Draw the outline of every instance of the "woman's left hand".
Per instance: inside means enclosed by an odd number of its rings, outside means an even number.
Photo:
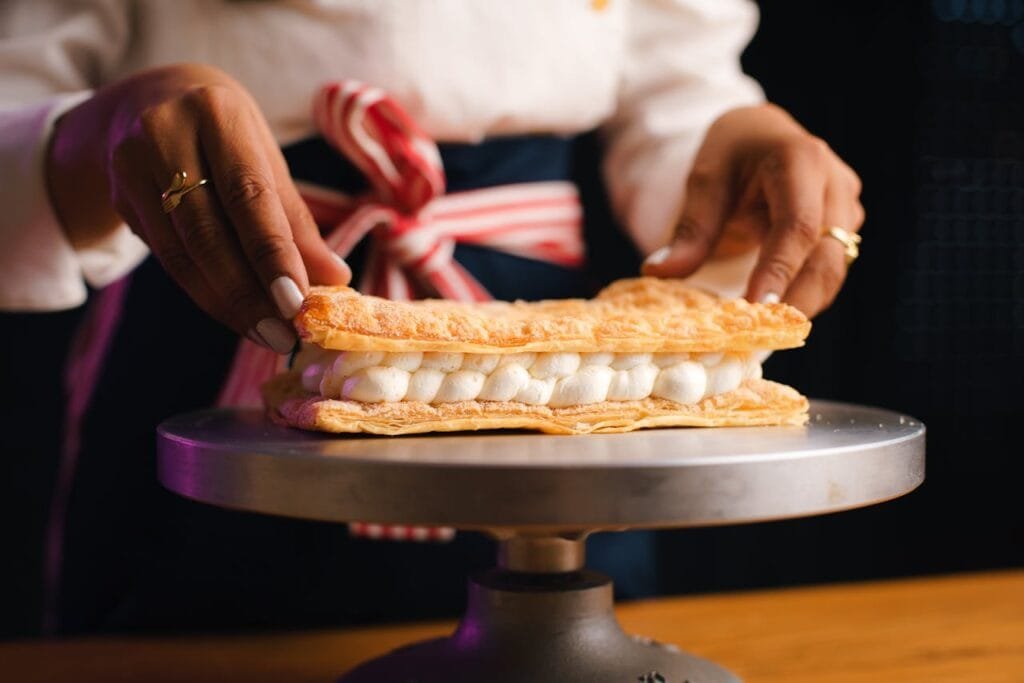
[[[731,110],[718,119],[709,129],[686,183],[686,195],[673,242],[650,255],[642,268],[645,274],[664,277],[686,277],[710,259],[732,257],[759,247],[760,253],[747,287],[746,298],[752,301],[773,301],[777,297],[812,316],[830,306],[846,277],[847,267],[843,243],[824,234],[831,225],[855,233],[864,222],[864,210],[859,200],[861,185],[858,175],[820,139],[813,136],[774,104]]]

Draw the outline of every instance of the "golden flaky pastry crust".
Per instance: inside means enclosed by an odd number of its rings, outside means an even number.
[[[622,402],[607,402],[567,408],[552,408],[513,402],[470,401],[432,405],[420,402],[400,402],[371,404],[311,396],[302,389],[299,374],[292,370],[264,384],[264,396],[274,420],[287,425],[314,430],[338,433],[364,432],[382,435],[399,435],[432,432],[524,428],[555,434],[576,434],[625,432],[643,428],[692,426],[697,427],[773,425],[802,425],[807,421],[808,400],[790,387],[764,380],[747,379],[737,390],[705,399],[697,404],[684,405],[656,398]]]
[[[295,321],[302,338],[327,349],[367,351],[415,351],[509,353],[524,351],[627,352],[695,352],[793,348],[802,345],[811,325],[799,311],[785,304],[752,304],[740,299],[724,301],[670,279],[638,278],[617,281],[591,300],[576,299],[509,303],[505,302],[469,303],[438,300],[399,302],[363,295],[347,287],[313,287]]]
[[[305,341],[334,350],[509,353],[524,351],[625,352],[740,352],[801,346],[811,326],[800,312],[784,304],[751,304],[742,300],[723,301],[673,280],[639,278],[615,282],[591,300],[470,304],[438,300],[398,302],[362,295],[348,288],[313,288],[295,322]],[[264,385],[264,396],[273,419],[296,427],[336,433],[364,432],[387,435],[522,427],[555,434],[629,431],[646,427],[707,426],[798,425],[807,421],[808,400],[791,388],[764,380],[746,380],[738,389],[688,406],[659,398],[558,408],[511,402],[469,401],[434,405],[420,402],[365,403],[324,398],[302,390],[299,372],[290,370]]]

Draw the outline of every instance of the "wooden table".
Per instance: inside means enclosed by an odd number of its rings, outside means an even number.
[[[682,645],[685,649],[730,667],[748,683],[1024,683],[1024,570],[934,578],[653,600],[622,605],[618,611],[623,626],[631,632]],[[453,625],[441,623],[331,631],[250,636],[122,637],[0,643],[0,680],[20,683],[73,681],[77,683],[162,682],[326,683],[354,664],[414,640],[446,634]]]

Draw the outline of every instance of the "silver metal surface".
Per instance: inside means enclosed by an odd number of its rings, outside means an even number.
[[[405,647],[360,666],[342,677],[338,683],[381,683],[385,682],[446,683],[629,683],[637,681],[672,683],[740,683],[735,675],[716,664],[649,639],[627,635],[614,617],[611,582],[599,575],[585,573],[567,576],[546,588],[538,583],[515,585],[510,576],[497,573],[470,583],[467,611],[454,635]]]
[[[827,402],[813,402],[807,427],[667,429],[608,435],[566,436],[502,432],[401,437],[341,436],[310,433],[271,424],[257,412],[207,411],[172,418],[159,427],[159,478],[169,489],[196,500],[227,507],[309,519],[443,525],[495,531],[500,536],[513,532],[559,534],[586,530],[709,525],[784,518],[830,512],[872,504],[903,495],[918,486],[924,478],[924,425],[912,418],[880,409]]]
[[[405,647],[345,674],[340,683],[465,681],[563,683],[643,681],[654,683],[738,683],[739,679],[716,664],[623,632],[613,616],[611,582],[583,569],[583,539],[589,530],[704,525],[784,518],[842,510],[892,499],[917,487],[924,478],[924,426],[912,418],[878,409],[815,401],[807,427],[650,430],[621,435],[557,436],[504,432],[393,438],[312,434],[273,425],[256,412],[208,411],[173,418],[159,427],[159,478],[168,488],[190,498],[226,507],[321,520],[433,524],[488,530],[501,541],[499,570],[471,583],[468,610],[454,636]]]

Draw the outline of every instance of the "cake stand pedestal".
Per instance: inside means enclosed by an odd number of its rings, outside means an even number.
[[[557,683],[734,683],[740,679],[714,663],[683,653],[676,647],[625,634],[614,618],[611,581],[584,568],[584,540],[591,531],[732,524],[828,513],[882,502],[914,490],[924,479],[924,426],[913,418],[874,408],[814,401],[806,427],[647,430],[625,434],[572,436],[493,432],[389,438],[314,434],[277,426],[255,411],[205,411],[172,418],[158,428],[159,478],[167,488],[189,498],[225,507],[307,519],[446,526],[489,533],[499,540],[498,567],[470,580],[468,610],[452,637],[407,646],[343,675],[341,683],[433,683],[463,681]]]

